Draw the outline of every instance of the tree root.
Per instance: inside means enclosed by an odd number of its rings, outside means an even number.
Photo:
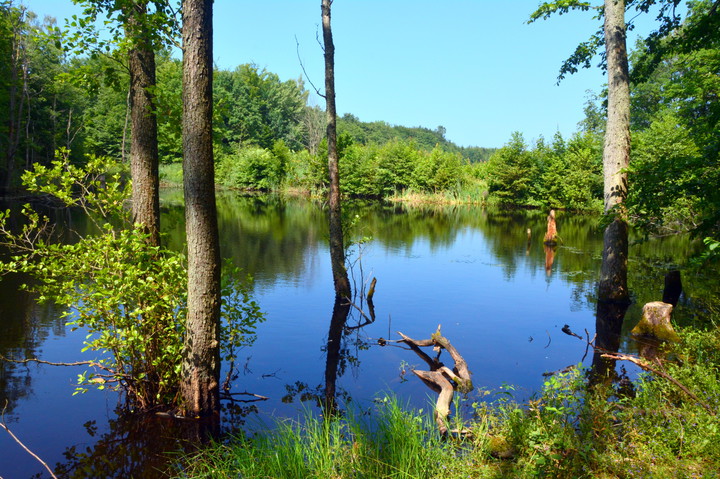
[[[470,392],[473,388],[471,374],[464,359],[446,338],[442,336],[438,325],[437,331],[431,335],[431,339],[423,340],[415,340],[399,332],[403,342],[409,346],[416,354],[428,364],[430,371],[412,370],[425,384],[438,394],[434,415],[436,423],[441,434],[445,436],[450,432],[462,435],[466,434],[466,431],[449,431],[447,424],[455,388],[464,393]],[[455,366],[452,370],[439,361],[439,354],[442,349],[446,349],[455,362]],[[438,352],[437,358],[432,358],[419,348],[431,346]]]

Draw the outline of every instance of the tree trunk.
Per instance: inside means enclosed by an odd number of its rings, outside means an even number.
[[[341,349],[342,335],[351,306],[350,303],[341,298],[336,296],[328,335],[326,351],[325,386],[324,415],[328,417],[335,414],[337,410],[336,384],[338,373],[338,369],[341,357]]]
[[[627,273],[628,230],[625,218],[624,203],[627,196],[627,175],[625,171],[629,164],[630,146],[630,106],[628,64],[626,47],[625,0],[605,0],[605,34],[608,80],[608,115],[603,156],[604,184],[604,202],[606,214],[612,214],[615,218],[605,231],[604,240],[603,260],[598,299],[601,301],[628,302]]]
[[[188,297],[182,392],[186,414],[196,416],[217,415],[219,411],[220,356],[219,351],[220,305],[220,257],[215,194],[212,133],[212,0],[184,0],[183,5],[183,117],[184,189],[188,259]]]
[[[126,31],[134,45],[129,52],[129,65],[130,87],[129,97],[131,128],[131,142],[130,153],[132,184],[132,205],[133,221],[141,225],[150,236],[149,243],[158,247],[160,243],[160,224],[157,120],[152,90],[156,83],[155,54],[147,30],[138,18],[147,14],[147,1],[142,1],[129,7]]]
[[[349,298],[350,294],[349,280],[345,266],[344,247],[341,213],[341,207],[337,145],[335,92],[334,81],[334,47],[331,28],[331,8],[332,0],[322,0],[322,24],[324,45],[325,75],[328,157],[328,166],[330,182],[329,189],[329,241],[331,260],[335,290],[337,296]]]

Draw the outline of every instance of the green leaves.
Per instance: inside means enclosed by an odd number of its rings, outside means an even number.
[[[1,272],[19,271],[30,274],[35,280],[28,288],[37,292],[41,301],[51,301],[65,308],[64,315],[71,330],[82,329],[86,335],[82,352],[97,355],[93,369],[79,375],[78,392],[85,392],[88,387],[120,389],[136,408],[147,410],[158,405],[173,406],[178,397],[185,330],[187,287],[186,259],[183,253],[165,250],[148,245],[147,235],[131,224],[123,205],[128,196],[129,186],[117,172],[117,165],[108,159],[89,156],[84,168],[67,163],[67,152],[61,151],[50,167],[38,166],[24,175],[28,190],[50,194],[68,206],[80,206],[96,220],[98,233],[76,237],[70,245],[46,240],[51,229],[47,221],[26,205],[23,211],[27,222],[20,233],[11,232],[8,226],[10,212],[0,213],[0,229],[5,243],[18,253],[11,260],[0,264]],[[222,312],[223,317],[222,350],[225,358],[233,358],[240,347],[253,343],[255,323],[264,319],[258,305],[252,298],[249,280],[241,283],[237,271],[226,271]]]
[[[531,14],[527,23],[532,23],[538,20],[546,20],[556,13],[560,15],[564,14],[572,10],[576,10],[587,11],[591,9],[597,9],[591,3],[577,0],[557,0],[553,2],[545,2],[539,5],[536,11]]]

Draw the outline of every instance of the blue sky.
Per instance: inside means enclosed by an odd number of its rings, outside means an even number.
[[[580,41],[585,40],[600,27],[591,12],[576,12],[527,25],[529,14],[539,5],[539,0],[335,0],[332,11],[333,31],[336,50],[336,84],[338,114],[352,113],[364,121],[384,121],[396,125],[446,128],[446,138],[463,146],[499,147],[508,142],[513,131],[521,131],[528,142],[543,136],[550,139],[558,130],[566,137],[572,134],[580,120],[588,89],[598,93],[606,81],[599,68],[581,71],[556,84],[559,67]],[[311,81],[318,87],[323,87],[323,55],[316,38],[320,38],[320,0],[214,0],[214,57],[218,67],[230,70],[242,63],[253,63],[279,75],[281,79],[296,79],[303,75],[297,51],[296,37],[302,59]],[[52,15],[63,25],[63,19],[80,10],[69,0],[23,0],[24,4],[41,16]],[[310,101],[324,105],[324,101],[313,93]],[[648,32],[638,27],[634,35]]]

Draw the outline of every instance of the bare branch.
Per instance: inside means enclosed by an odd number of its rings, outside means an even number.
[[[618,353],[612,353],[608,352],[602,354],[601,357],[617,360],[623,360],[631,362],[643,369],[666,379],[674,384],[686,394],[701,406],[712,416],[716,415],[715,411],[706,403],[693,393],[685,386],[676,379],[664,372],[651,366],[645,361],[638,357],[630,355]]]
[[[299,42],[296,35],[295,37],[296,43],[296,48],[297,56],[305,77],[318,95],[319,96],[324,99],[326,98],[324,94],[322,94],[312,81],[306,70],[299,51]]]
[[[42,464],[51,476],[53,479],[58,479],[49,466],[38,456],[29,449],[8,427],[5,423],[5,411],[8,405],[8,401],[7,398],[2,412],[2,421],[0,421],[0,426],[27,452],[40,463]]]

